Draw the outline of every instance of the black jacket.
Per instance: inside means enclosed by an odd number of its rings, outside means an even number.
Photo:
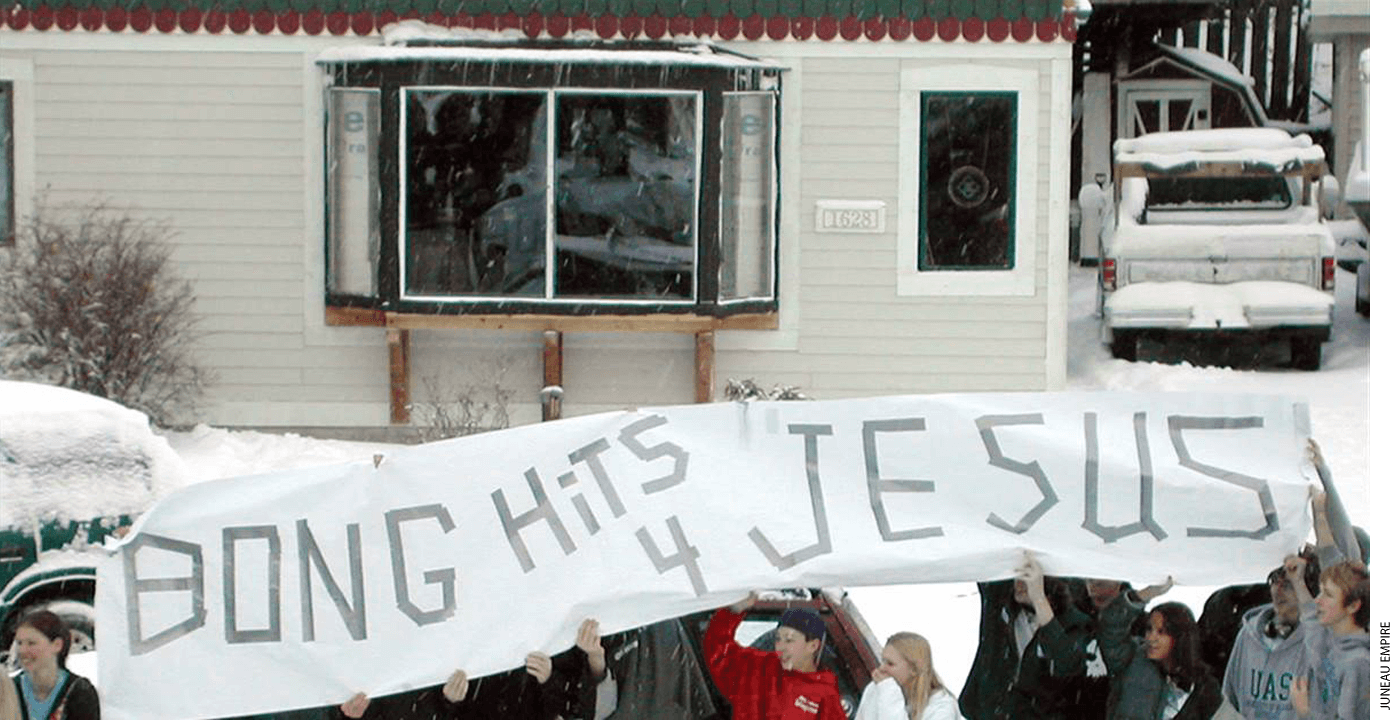
[[[969,720],[1078,720],[1078,686],[1085,676],[1087,649],[1092,633],[1091,619],[1065,599],[1052,597],[1056,618],[1036,631],[1022,658],[1018,659],[1013,624],[1016,609],[1013,580],[978,584],[983,599],[979,646],[959,700],[960,711]]]
[[[66,680],[56,691],[58,695],[48,720],[100,720],[100,706],[97,690],[89,680],[70,671]],[[13,680],[19,701],[21,717],[27,717],[28,712],[21,687],[19,676],[15,676]]]

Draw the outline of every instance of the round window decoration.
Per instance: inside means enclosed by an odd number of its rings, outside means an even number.
[[[986,201],[991,191],[991,183],[985,174],[980,168],[970,165],[965,165],[955,169],[950,175],[948,183],[948,194],[953,203],[962,208],[974,208]]]

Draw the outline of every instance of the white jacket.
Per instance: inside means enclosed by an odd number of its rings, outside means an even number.
[[[897,681],[892,678],[886,678],[880,681],[869,684],[864,691],[854,720],[908,720],[908,713],[903,692]],[[964,720],[960,714],[956,698],[945,689],[940,689],[932,695],[919,720]]]

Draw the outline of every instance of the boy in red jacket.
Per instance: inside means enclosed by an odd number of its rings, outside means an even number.
[[[733,638],[736,629],[757,599],[752,593],[743,602],[717,611],[711,619],[703,643],[705,657],[716,685],[733,706],[733,720],[845,720],[835,674],[817,669],[825,638],[825,625],[816,613],[806,609],[792,609],[785,612],[779,622],[774,652],[740,646]]]

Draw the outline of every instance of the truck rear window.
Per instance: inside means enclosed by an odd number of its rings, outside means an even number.
[[[1291,193],[1284,177],[1277,175],[1255,176],[1148,178],[1147,208],[1157,210],[1238,209],[1285,209],[1291,205]]]

